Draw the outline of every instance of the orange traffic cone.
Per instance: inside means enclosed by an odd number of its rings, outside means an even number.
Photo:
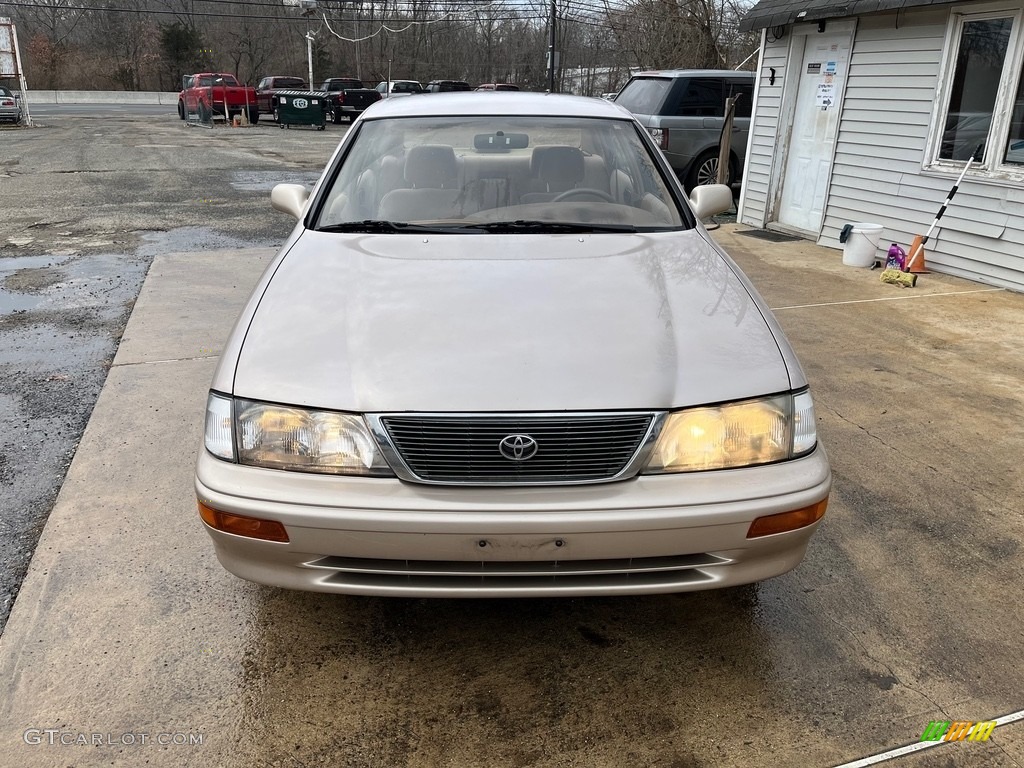
[[[909,255],[906,264],[906,272],[918,274],[928,273],[925,263],[924,241],[921,235],[916,235],[913,240],[908,252]]]

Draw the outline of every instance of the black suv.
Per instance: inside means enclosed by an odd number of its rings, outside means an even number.
[[[733,184],[741,179],[745,159],[755,80],[754,72],[727,70],[663,70],[636,73],[613,100],[634,114],[656,140],[688,192],[694,187],[703,184],[716,183],[721,132],[724,124],[724,105],[727,97],[738,96],[734,115],[728,183]]]
[[[460,91],[470,91],[471,87],[467,82],[452,80],[436,80],[429,82],[424,91],[430,93],[434,93]]]

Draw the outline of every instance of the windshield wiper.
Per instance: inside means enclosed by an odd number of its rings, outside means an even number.
[[[481,231],[491,233],[516,233],[523,232],[546,233],[597,233],[604,232],[627,233],[634,233],[638,231],[636,226],[620,224],[582,223],[554,222],[538,220],[521,220],[483,222],[453,226],[448,229],[460,231]]]
[[[412,224],[406,222],[366,219],[368,220],[345,222],[318,227],[316,231],[322,232],[339,233],[351,232],[362,233],[417,233],[430,232],[434,233],[447,231],[448,227]]]

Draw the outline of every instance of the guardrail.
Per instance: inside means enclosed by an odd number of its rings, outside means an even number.
[[[178,92],[109,91],[28,90],[28,100],[30,107],[34,104],[132,104],[177,106]]]

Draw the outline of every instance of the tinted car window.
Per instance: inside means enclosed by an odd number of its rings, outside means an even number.
[[[724,116],[724,92],[722,80],[717,79],[692,78],[685,81],[679,96],[674,113],[679,116],[718,117]]]
[[[305,84],[303,80],[299,78],[277,78],[274,83],[275,88],[302,88]]]
[[[360,80],[352,79],[346,79],[336,78],[325,82],[323,89],[328,90],[361,89],[364,87]]]
[[[672,83],[671,79],[663,78],[637,78],[630,81],[615,99],[615,103],[619,104],[634,114],[644,114],[648,115],[657,114],[665,98]]]
[[[754,88],[752,83],[740,83],[734,82],[728,84],[728,89],[731,95],[738,96],[735,109],[735,117],[745,118],[749,118],[752,112],[753,96],[753,92]]]

